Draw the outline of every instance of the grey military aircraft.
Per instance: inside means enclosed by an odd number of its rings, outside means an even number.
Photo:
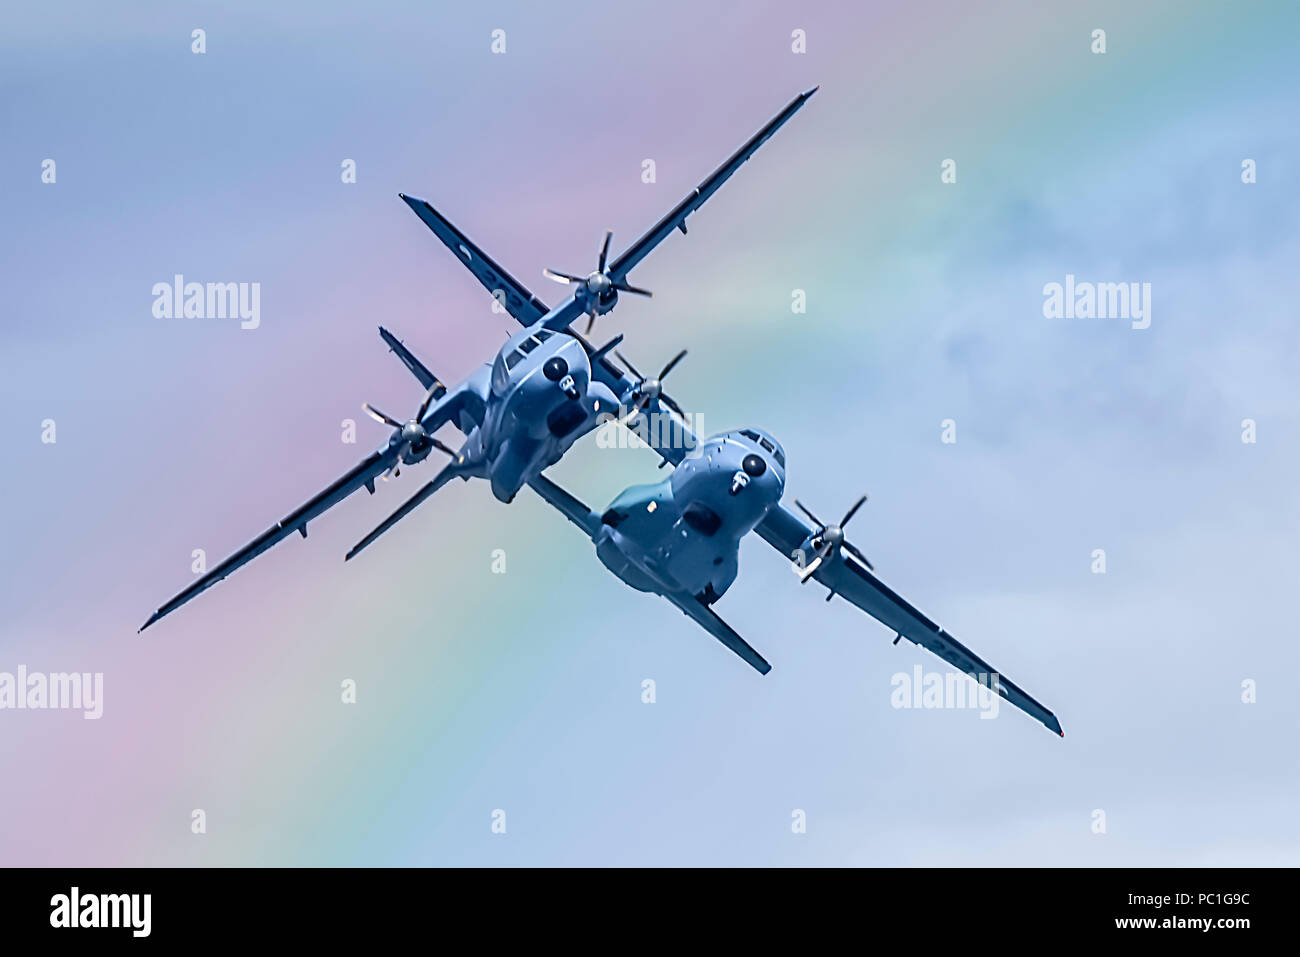
[[[544,274],[570,287],[570,292],[554,309],[545,305],[424,200],[398,194],[524,329],[509,338],[493,360],[450,390],[393,334],[381,327],[381,336],[426,391],[412,418],[403,421],[365,404],[365,412],[393,430],[388,442],[316,496],[204,574],[157,609],[141,627],[142,631],[296,531],[306,539],[308,523],[362,487],[374,494],[376,479],[399,475],[402,465],[415,466],[437,449],[451,460],[428,482],[346,555],[353,557],[453,478],[489,480],[494,496],[508,503],[530,479],[560,459],[577,439],[595,427],[603,414],[630,403],[639,413],[671,405],[657,382],[628,377],[607,359],[622,335],[597,348],[570,327],[579,316],[587,315],[589,332],[596,319],[613,309],[621,292],[649,296],[649,291],[630,285],[628,273],[675,230],[687,233],[686,220],[816,93],[814,88],[798,95],[623,253],[610,260],[611,232],[606,232],[594,272],[582,277],[546,269]],[[434,435],[448,423],[466,434],[460,449],[452,449]]]
[[[772,668],[767,661],[710,608],[737,578],[739,541],[752,530],[789,559],[802,584],[814,579],[829,589],[827,600],[840,595],[896,632],[895,644],[904,637],[927,648],[1063,737],[1061,726],[1054,714],[902,598],[880,579],[862,552],[845,538],[844,527],[867,500],[862,495],[838,523],[825,524],[795,499],[796,507],[812,521],[812,528],[780,504],[785,484],[785,452],[769,434],[753,428],[714,435],[685,452],[673,447],[652,447],[675,464],[674,471],[660,483],[632,487],[619,494],[603,513],[594,512],[542,474],[527,483],[593,541],[598,559],[621,580],[639,591],[660,594],[763,675]]]

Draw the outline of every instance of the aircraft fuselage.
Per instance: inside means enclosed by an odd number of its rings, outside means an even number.
[[[739,543],[781,498],[784,485],[784,454],[770,437],[750,429],[713,436],[690,452],[669,476],[657,484],[634,486],[620,494],[601,517],[601,526],[594,538],[598,557],[615,575],[637,590],[660,593],[685,591],[710,603],[725,593],[737,576]]]

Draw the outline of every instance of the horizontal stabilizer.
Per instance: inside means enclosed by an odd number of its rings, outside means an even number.
[[[723,644],[748,663],[761,674],[766,675],[771,669],[771,665],[704,602],[692,596],[676,596],[671,594],[666,596],[689,617],[693,619]]]
[[[378,331],[385,342],[426,390],[433,389],[433,399],[440,399],[447,391],[446,386],[440,382],[434,374],[423,365],[403,343],[381,325]]]

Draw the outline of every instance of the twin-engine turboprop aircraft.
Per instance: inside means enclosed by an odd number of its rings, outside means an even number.
[[[306,538],[308,523],[362,487],[374,494],[376,478],[399,475],[401,466],[415,466],[436,450],[451,457],[448,465],[347,554],[349,559],[453,478],[489,480],[494,496],[507,503],[531,479],[556,462],[573,443],[595,426],[603,408],[615,412],[623,402],[655,412],[666,399],[657,388],[626,376],[606,359],[622,336],[597,349],[569,327],[583,314],[592,322],[615,307],[619,293],[650,294],[627,283],[629,272],[676,229],[686,234],[686,219],[815,94],[816,87],[796,97],[621,255],[608,259],[612,234],[607,231],[595,271],[584,278],[544,271],[572,288],[568,296],[553,309],[544,305],[424,200],[401,197],[524,328],[506,342],[493,360],[449,390],[393,335],[381,327],[382,337],[427,391],[414,416],[405,422],[366,405],[367,413],[394,430],[388,442],[312,499],[258,536],[159,607],[141,627],[141,632],[295,531]],[[465,442],[455,451],[434,436],[449,423],[465,433]]]
[[[763,675],[772,666],[711,609],[737,577],[739,541],[752,530],[783,554],[802,582],[816,581],[886,625],[896,636],[924,646],[1063,737],[1057,717],[883,583],[863,553],[845,538],[844,527],[866,500],[862,496],[837,523],[824,523],[796,499],[795,504],[812,525],[781,505],[787,465],[783,449],[770,435],[750,428],[699,440],[684,421],[648,443],[673,470],[662,482],[626,489],[602,514],[593,511],[541,474],[607,412],[633,411],[622,422],[681,408],[663,392],[661,379],[682,358],[680,353],[653,379],[645,378],[619,355],[631,376],[608,358],[621,336],[597,349],[569,327],[578,316],[588,315],[588,328],[613,307],[620,292],[649,295],[627,282],[628,271],[674,229],[686,232],[685,221],[814,91],[800,95],[620,257],[608,262],[610,237],[607,233],[596,271],[584,277],[544,270],[546,275],[570,286],[570,295],[553,310],[546,306],[425,201],[401,197],[524,329],[509,340],[495,359],[450,392],[400,341],[381,328],[381,335],[427,391],[415,417],[404,423],[367,407],[367,411],[396,430],[387,446],[158,609],[144,627],[178,607],[296,529],[305,537],[307,523],[362,485],[373,491],[376,476],[419,462],[437,448],[452,460],[408,501],[347,554],[350,559],[452,478],[486,478],[497,498],[508,502],[526,483],[593,540],[599,560],[633,589],[662,595]],[[454,451],[433,436],[447,422],[466,434],[462,447]]]
[[[740,539],[753,530],[786,557],[802,583],[813,579],[829,588],[828,601],[838,594],[896,632],[895,643],[904,638],[923,646],[1062,736],[1063,730],[1054,714],[902,598],[879,578],[862,552],[846,540],[843,528],[867,499],[861,496],[837,524],[824,524],[795,499],[796,506],[813,520],[812,528],[780,504],[785,484],[785,453],[770,435],[750,428],[698,440],[689,452],[650,443],[657,452],[674,463],[675,470],[659,484],[628,488],[602,513],[594,512],[542,474],[528,484],[592,539],[600,562],[634,589],[662,595],[763,675],[771,669],[767,661],[710,608],[736,578]]]

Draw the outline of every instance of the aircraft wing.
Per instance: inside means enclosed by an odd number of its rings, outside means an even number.
[[[471,272],[492,295],[501,299],[503,308],[523,326],[530,326],[550,311],[546,305],[493,260],[426,201],[399,193],[400,197]]]
[[[613,261],[608,270],[611,280],[624,281],[630,271],[676,228],[686,233],[686,218],[702,205],[747,160],[783,125],[796,113],[818,89],[814,88],[797,96],[656,224]]]
[[[881,622],[901,637],[923,646],[967,675],[998,675],[998,694],[1063,737],[1060,723],[1053,713],[931,620],[894,591],[881,579],[842,549],[840,555],[820,564],[813,576],[816,580]],[[798,517],[778,504],[756,529],[760,536],[792,561],[803,543],[812,532]]]
[[[306,538],[309,523],[362,487],[373,494],[375,479],[399,461],[400,448],[391,444],[373,453],[322,491],[207,572],[156,610],[139,630],[141,632],[160,619],[202,593],[294,532]],[[441,399],[426,414],[423,423],[431,435],[464,407],[472,393],[463,386]]]
[[[766,660],[707,605],[692,595],[687,594],[663,593],[666,598],[761,674],[765,675],[771,670],[771,666]]]

